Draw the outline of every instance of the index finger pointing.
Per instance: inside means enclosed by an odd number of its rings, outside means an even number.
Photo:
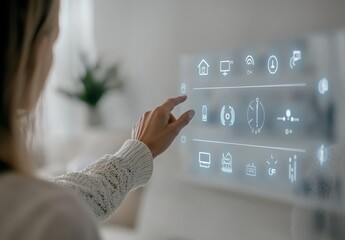
[[[171,112],[175,107],[181,103],[183,103],[187,98],[187,96],[178,96],[180,97],[172,98],[168,99],[163,105],[160,105],[165,108]]]

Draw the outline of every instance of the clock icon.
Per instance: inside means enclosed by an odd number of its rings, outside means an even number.
[[[252,100],[248,106],[247,113],[247,120],[252,133],[257,134],[259,134],[261,131],[265,121],[265,111],[262,103],[259,98],[255,98],[257,99]]]

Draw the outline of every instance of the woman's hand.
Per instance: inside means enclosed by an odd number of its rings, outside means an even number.
[[[174,98],[168,99],[164,104],[158,107],[152,111],[147,112],[142,116],[137,124],[133,127],[132,132],[132,138],[141,141],[147,145],[151,152],[154,158],[165,151],[170,145],[181,130],[188,124],[195,114],[194,110],[189,110],[183,114],[177,119],[172,115],[171,111],[178,105],[187,99],[186,95]]]

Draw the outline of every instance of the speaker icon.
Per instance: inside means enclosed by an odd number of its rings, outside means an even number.
[[[227,126],[233,126],[235,121],[235,112],[233,107],[229,106],[223,106],[221,110],[220,117],[221,122],[223,126],[229,125]]]

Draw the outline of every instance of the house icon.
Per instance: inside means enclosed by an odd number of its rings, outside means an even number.
[[[209,64],[204,60],[206,59],[204,59],[199,63],[198,67],[199,71],[199,75],[201,76],[205,76],[208,75]]]

